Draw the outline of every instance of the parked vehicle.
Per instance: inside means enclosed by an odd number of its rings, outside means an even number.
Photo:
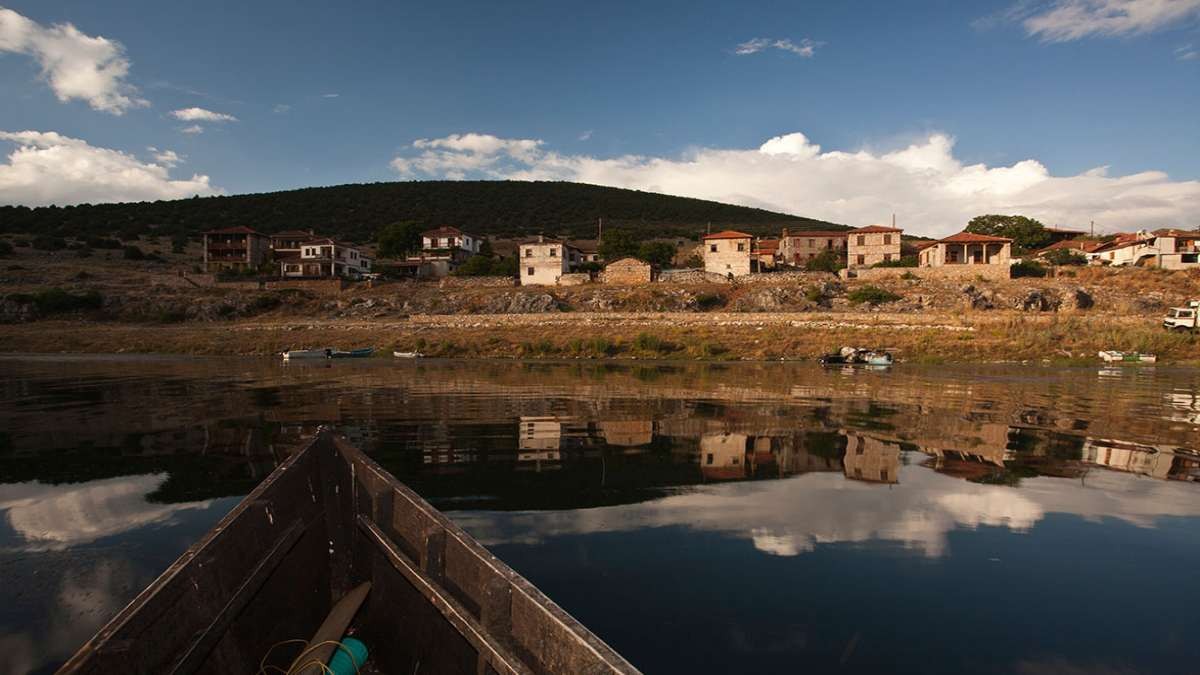
[[[356,448],[327,428],[285,461],[91,639],[58,671],[63,674],[170,673],[327,673],[582,673],[632,675],[638,670],[460,527]],[[334,671],[338,654],[353,661]]]
[[[1190,301],[1187,307],[1173,307],[1168,310],[1168,314],[1163,318],[1163,327],[1170,330],[1185,331],[1195,331],[1197,328],[1197,317],[1200,312],[1200,301]]]

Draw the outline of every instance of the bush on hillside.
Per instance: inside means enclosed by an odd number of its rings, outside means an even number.
[[[853,305],[857,305],[865,303],[874,306],[893,302],[901,299],[901,296],[881,288],[867,285],[853,290],[847,294],[847,298]]]
[[[1039,278],[1046,276],[1046,270],[1044,266],[1032,260],[1023,260],[1011,266],[1011,274],[1012,278],[1028,277]]]

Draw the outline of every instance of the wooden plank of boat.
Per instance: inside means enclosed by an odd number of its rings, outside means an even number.
[[[315,439],[285,461],[209,532],[93,637],[63,667],[59,673],[254,673],[263,657],[283,640],[308,639],[328,618],[334,603],[369,581],[370,589],[349,630],[370,648],[369,672],[576,673],[636,673],[636,668],[433,507],[328,428],[323,428]],[[274,657],[267,663],[285,667],[295,652]]]

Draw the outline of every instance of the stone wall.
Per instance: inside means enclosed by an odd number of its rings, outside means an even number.
[[[629,285],[646,284],[652,282],[652,266],[645,262],[630,258],[626,258],[612,263],[606,266],[600,277],[601,283],[612,284]]]
[[[439,280],[438,283],[439,288],[447,289],[470,288],[511,287],[517,285],[515,278],[506,276],[481,276],[479,277],[446,277]]]
[[[586,272],[580,273],[570,273],[562,274],[558,279],[558,285],[563,286],[571,286],[587,284],[592,282],[591,274]]]
[[[736,278],[735,283],[739,285],[803,285],[813,283],[818,283],[832,280],[835,275],[825,272],[803,272],[793,271],[791,272],[780,272],[757,274]]]
[[[294,289],[305,290],[323,295],[336,295],[346,288],[347,284],[342,278],[325,279],[289,280],[270,281],[266,283],[266,290],[279,290]]]
[[[1008,279],[1011,275],[1011,269],[1009,265],[984,265],[953,265],[937,267],[897,268],[876,268],[852,270],[852,275],[848,276],[848,270],[842,270],[839,275],[843,278],[856,278],[862,280],[893,279],[901,277],[909,273],[920,279],[959,279],[970,280],[980,277],[987,279]]]
[[[719,274],[712,273],[699,269],[690,269],[661,270],[657,282],[685,284],[714,283],[730,283],[726,276]]]

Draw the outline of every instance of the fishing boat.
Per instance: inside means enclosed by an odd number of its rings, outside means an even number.
[[[59,671],[68,674],[151,673],[336,673],[334,661],[341,658],[343,673],[638,673],[625,659],[423,499],[327,427],[283,463],[92,638]]]
[[[827,354],[818,358],[819,362],[826,365],[854,364],[878,366],[887,366],[893,364],[893,358],[891,354],[885,351],[870,350],[852,347],[843,347],[839,352]]]
[[[1154,363],[1157,359],[1156,355],[1152,354],[1145,354],[1137,352],[1127,352],[1112,350],[1100,351],[1098,355],[1104,361],[1108,363],[1126,362],[1147,363]]]
[[[423,354],[419,352],[411,352],[393,351],[394,358],[403,358],[408,359],[423,358]]]
[[[330,355],[330,358],[340,359],[343,358],[365,358],[370,356],[374,353],[374,348],[359,348],[361,349],[345,350],[333,350]]]
[[[285,360],[302,359],[317,358],[329,358],[332,352],[331,349],[326,348],[324,349],[311,349],[289,350],[282,352],[282,358]]]

